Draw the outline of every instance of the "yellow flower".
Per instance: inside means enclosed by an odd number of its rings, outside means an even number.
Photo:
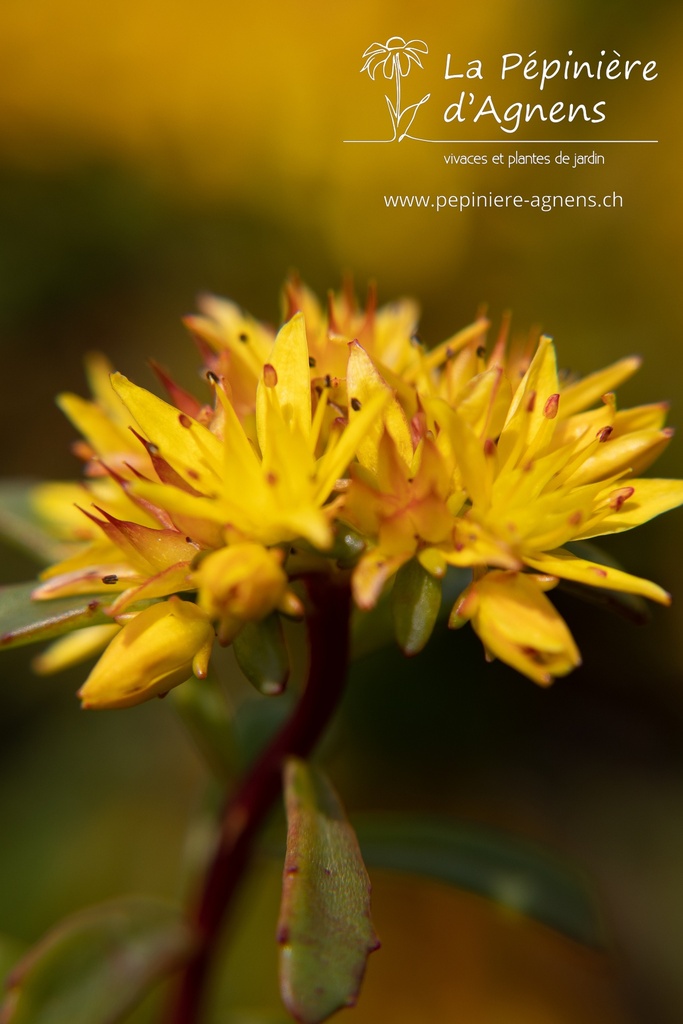
[[[193,673],[200,679],[206,676],[214,635],[211,619],[194,604],[172,596],[168,601],[157,603],[141,611],[118,632],[78,693],[84,708],[92,709],[129,707],[156,696],[162,696],[185,680]]]
[[[662,428],[666,408],[656,405],[618,412],[612,394],[596,410],[584,411],[584,405],[594,403],[597,388],[622,380],[637,368],[638,361],[624,361],[562,391],[558,382],[554,348],[549,339],[542,339],[536,354],[511,401],[500,434],[492,438],[485,422],[470,424],[457,408],[442,410],[443,444],[453,455],[457,468],[450,508],[456,515],[452,549],[443,553],[448,562],[459,566],[527,567],[590,586],[625,591],[668,604],[670,596],[654,583],[579,557],[564,547],[569,542],[627,530],[683,502],[683,481],[641,479],[635,475],[653,461],[669,441],[672,433]]]
[[[506,327],[487,355],[483,318],[428,351],[416,340],[417,308],[409,299],[377,309],[374,290],[361,310],[348,285],[323,308],[303,284],[292,278],[285,288],[286,321],[276,334],[226,300],[204,297],[200,315],[187,319],[204,359],[212,401],[202,403],[155,366],[169,402],[139,387],[94,355],[87,360],[93,400],[63,394],[59,403],[83,436],[75,450],[85,462],[86,480],[80,485],[48,485],[36,490],[35,501],[65,545],[65,558],[45,571],[34,598],[109,593],[112,626],[50,649],[41,662],[44,672],[93,652],[120,627],[81,692],[86,706],[120,706],[166,691],[194,670],[201,676],[215,630],[221,643],[231,643],[243,626],[281,613],[300,616],[303,607],[289,588],[291,574],[330,570],[339,553],[333,544],[343,522],[358,532],[350,587],[360,609],[372,609],[396,572],[414,558],[438,580],[450,565],[473,571],[474,581],[457,604],[451,621],[470,620],[489,651],[541,683],[571,670],[579,662],[576,646],[542,590],[562,579],[668,601],[670,596],[655,583],[578,556],[571,542],[628,530],[683,502],[683,482],[640,476],[669,442],[664,403],[619,410],[613,391],[640,366],[633,356],[580,380],[560,380],[553,345],[546,337],[508,353]],[[413,43],[395,39],[365,55],[375,70],[389,58],[399,78]]]
[[[256,386],[254,428],[241,424],[221,382],[215,381],[219,423],[214,431],[116,374],[111,384],[156,452],[169,466],[175,478],[156,482],[134,481],[128,486],[131,494],[165,511],[178,528],[197,538],[192,523],[212,523],[216,529],[269,546],[303,537],[322,551],[331,545],[334,507],[327,504],[338,478],[344,474],[359,441],[386,402],[383,394],[367,405],[362,416],[341,433],[329,434],[321,455],[317,455],[327,400],[321,397],[313,414],[305,325],[300,313],[281,328]],[[211,540],[206,546],[220,546]]]
[[[567,626],[542,591],[549,583],[541,577],[514,572],[491,571],[470,585],[456,604],[451,617],[451,626],[461,625],[469,620],[484,644],[489,657],[497,657],[539,684],[549,685],[555,677],[566,675],[581,663],[580,655]]]

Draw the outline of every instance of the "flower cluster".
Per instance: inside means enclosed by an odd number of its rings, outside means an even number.
[[[633,356],[578,381],[559,376],[553,343],[544,337],[520,351],[510,350],[505,329],[487,350],[487,321],[478,320],[429,351],[416,336],[417,308],[408,300],[378,309],[372,292],[365,308],[359,308],[350,289],[330,296],[326,310],[299,281],[290,281],[285,292],[284,324],[276,334],[225,300],[205,296],[198,314],[185,320],[202,356],[208,401],[199,400],[154,366],[169,396],[165,401],[111,370],[102,357],[90,357],[88,368],[93,398],[61,395],[58,403],[82,436],[75,449],[86,465],[83,484],[46,484],[35,493],[36,506],[72,546],[67,558],[47,569],[33,596],[37,601],[73,594],[106,594],[111,625],[86,628],[57,642],[40,659],[46,672],[106,648],[79,694],[86,707],[126,706],[165,692],[191,675],[205,676],[213,642],[230,645],[250,625],[306,614],[295,580],[303,572],[345,572],[358,608],[371,610],[398,572],[437,587],[451,566],[470,571],[472,579],[451,610],[449,626],[471,622],[488,652],[542,685],[572,670],[580,661],[577,645],[545,593],[562,580],[669,602],[669,596],[656,584],[586,558],[571,548],[573,542],[625,531],[683,502],[683,482],[640,477],[669,441],[664,403],[619,410],[613,391],[637,370],[640,361]],[[340,542],[349,539],[343,571],[339,569]]]

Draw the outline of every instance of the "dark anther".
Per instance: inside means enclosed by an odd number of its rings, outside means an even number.
[[[219,384],[219,378],[217,374],[210,370],[207,369],[206,376],[209,381],[214,384]]]
[[[102,582],[107,585],[112,585],[118,583],[118,576],[115,574],[109,574],[102,577]]]
[[[483,359],[486,353],[486,349],[484,345],[481,345],[477,347],[476,353],[477,357]]]
[[[244,343],[248,342],[249,338],[247,333],[245,332],[241,332],[238,336],[239,341],[243,343]]]
[[[309,356],[308,363],[309,361],[309,367],[313,369],[316,365],[316,361],[314,357],[313,356]]]
[[[357,398],[353,397],[351,400],[351,406],[354,411],[359,411],[361,408],[361,401]]]

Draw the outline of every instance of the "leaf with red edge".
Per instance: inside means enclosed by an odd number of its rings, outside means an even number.
[[[103,613],[102,608],[110,602],[101,595],[86,595],[42,601],[31,601],[31,594],[38,584],[34,581],[25,583],[0,587],[0,648],[50,640],[73,630],[86,626],[111,623],[111,619]]]
[[[295,757],[286,762],[284,777],[288,832],[278,936],[280,947],[280,982],[282,998],[288,1010],[300,1024],[318,1024],[337,1010],[355,1004],[364,973],[368,954],[380,946],[370,918],[370,883],[355,835],[332,786],[322,773]]]

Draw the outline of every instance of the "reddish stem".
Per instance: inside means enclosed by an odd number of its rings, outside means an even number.
[[[325,578],[311,577],[307,581],[312,606],[308,619],[310,658],[307,685],[292,715],[254,764],[238,789],[226,805],[217,847],[206,874],[192,917],[192,923],[199,937],[199,947],[194,957],[186,966],[167,1016],[167,1024],[199,1024],[204,1000],[206,985],[217,942],[232,899],[250,859],[253,843],[265,817],[281,791],[281,773],[284,760],[291,755],[306,757],[313,749],[338,705],[346,681],[349,647],[350,592],[346,584],[338,585]]]

